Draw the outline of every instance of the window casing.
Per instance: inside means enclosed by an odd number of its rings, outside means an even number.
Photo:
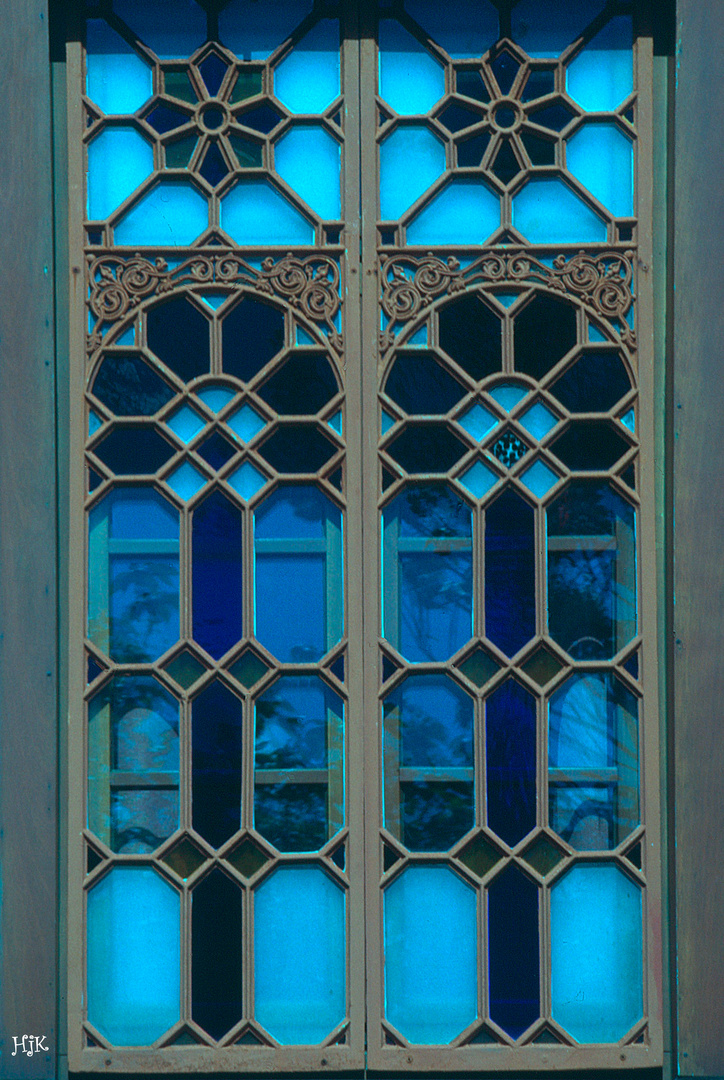
[[[314,126],[291,119],[290,132],[312,130],[343,146],[340,214],[314,214],[314,191],[289,193],[281,165],[268,183],[276,136],[247,170],[238,153],[226,180],[204,166],[213,145],[230,158],[232,128],[215,144],[201,49],[195,66],[153,59],[156,94],[190,81],[202,136],[187,163],[205,182],[185,180],[144,100],[127,122],[71,114],[71,145],[97,147],[105,132],[128,129],[155,149],[149,191],[187,192],[183,222],[204,193],[213,216],[176,247],[138,240],[135,187],[108,224],[71,215],[72,244],[85,237],[90,306],[87,380],[74,395],[74,550],[83,552],[82,503],[89,507],[89,598],[75,594],[76,637],[70,645],[76,707],[89,700],[86,731],[73,727],[70,766],[87,776],[75,789],[74,819],[86,833],[71,855],[71,939],[83,961],[71,974],[70,1042],[74,1069],[93,1072],[109,1056],[115,1068],[275,1069],[362,1068],[365,1046],[370,1067],[393,1070],[518,1068],[648,1066],[660,1062],[660,1007],[654,996],[658,876],[656,711],[655,609],[645,566],[653,554],[653,392],[647,339],[650,188],[639,180],[650,158],[650,41],[635,42],[636,89],[608,115],[547,139],[555,160],[540,173],[509,140],[505,108],[523,115],[528,71],[552,71],[564,109],[562,62],[530,62],[514,41],[454,64],[434,37],[425,44],[451,101],[432,100],[425,121],[402,98],[399,121],[371,94],[380,68],[366,10],[342,13],[341,85]],[[169,908],[157,947],[170,948],[177,919],[178,1013],[172,985],[152,1049],[124,1049],[125,1030],[111,1040],[79,1005],[94,985],[108,968],[95,910],[131,910],[123,885],[135,870],[154,908]],[[607,955],[635,992],[601,1039],[561,1005],[575,956],[553,949],[567,910],[598,912],[602,898],[635,922],[641,904],[641,936]],[[637,212],[610,213],[561,170],[568,139],[596,124],[635,146]],[[285,927],[257,915],[257,897],[301,895],[306,872],[313,919],[328,909],[304,983],[276,983],[258,958]],[[125,723],[133,757],[149,704],[142,694],[114,721],[114,689],[136,679],[166,701],[153,715],[179,713],[171,768],[121,768],[111,760],[111,726]],[[157,598],[152,560],[177,560],[178,617],[157,646],[137,615],[149,611],[137,594],[113,617],[113,562],[143,562]],[[281,686],[325,699],[316,727],[326,733],[323,752],[281,761],[289,746],[265,737],[260,717]],[[542,183],[572,193],[598,227],[582,241],[523,231],[525,192]],[[340,1013],[332,1012],[324,1032],[283,1027],[279,1010],[334,968],[334,927],[346,940]],[[447,155],[412,210],[394,154],[395,132],[411,132]],[[173,398],[129,420],[114,402],[120,360],[131,355],[167,387]],[[294,208],[288,235],[240,240],[255,227],[233,193],[255,182]],[[500,215],[489,236],[444,232],[425,202],[463,188],[481,196],[469,212]],[[226,972],[233,1007],[226,1027],[206,1009],[202,940],[220,961],[231,944],[244,958]],[[305,356],[330,384],[328,399],[300,411],[273,377]],[[143,790],[167,829],[134,852],[112,836]],[[194,718],[215,694],[237,712],[234,746],[202,747]],[[206,820],[213,822],[237,799],[238,828],[212,835],[198,822],[206,769],[222,770],[236,774]],[[457,104],[494,132],[479,165],[472,165],[443,117]],[[431,1030],[422,993],[431,965],[447,965],[458,997],[433,1003],[448,1022]],[[606,386],[629,384],[603,408],[583,399],[591,375],[567,376],[593,357],[610,359]],[[155,508],[166,521],[153,536],[113,534],[113,502],[147,500],[136,520],[152,531]],[[456,702],[458,727],[447,748],[424,746],[437,698]],[[281,344],[252,370],[237,341],[281,320]],[[152,432],[171,449],[137,481],[131,428]],[[262,523],[289,496],[315,528],[267,530]],[[203,326],[209,360],[202,362],[173,331],[179,321]],[[527,959],[511,992],[505,941],[517,925]],[[289,46],[281,41],[269,64],[246,60],[268,94]],[[588,747],[564,733],[579,697],[589,704]],[[506,738],[512,715],[522,752],[512,799]],[[458,808],[430,848],[440,791]],[[586,615],[580,576],[602,580],[599,609]],[[224,597],[232,613],[219,630],[201,589]],[[264,613],[298,602],[289,635]],[[217,47],[228,68],[218,96],[234,99],[234,59]],[[517,582],[516,619],[507,618],[503,576]],[[112,648],[114,618],[142,639]],[[424,951],[424,930],[442,909],[435,949]],[[84,74],[78,51],[68,77],[74,101]],[[262,604],[263,565],[292,564],[285,579],[271,571]],[[582,604],[585,635],[568,626],[572,604]],[[421,41],[427,28],[402,17],[395,25]],[[94,391],[104,363],[117,358],[102,394]],[[324,836],[304,836],[304,806],[314,830],[322,819]],[[435,378],[409,374],[421,354]],[[536,329],[547,321],[559,327],[550,343]],[[291,925],[287,965],[300,963]],[[294,28],[290,57],[312,23]],[[102,421],[88,437],[86,406]],[[221,927],[213,912],[238,908]],[[75,181],[81,191],[85,164],[77,159]],[[75,317],[78,347],[86,317]],[[368,435],[380,423],[379,449]]]

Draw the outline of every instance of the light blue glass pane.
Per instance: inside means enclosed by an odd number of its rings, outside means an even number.
[[[291,129],[275,146],[274,154],[276,171],[305,202],[323,219],[338,219],[341,213],[340,171],[341,165],[341,148],[338,142],[321,127],[300,126]]]
[[[615,733],[610,728],[609,716],[610,710],[607,678],[597,673],[587,673],[580,675],[573,675],[552,698],[549,707],[550,726],[549,747],[549,765],[554,768],[595,769],[606,768],[614,759],[615,744],[611,741]]]
[[[314,345],[318,343],[305,329],[298,325],[296,325],[295,332],[297,345]]]
[[[223,386],[218,387],[214,386],[207,386],[197,391],[197,396],[213,411],[217,413],[221,411],[235,395],[235,391]]]
[[[135,0],[114,0],[114,12],[136,32],[143,42],[156,52],[161,59],[187,57],[206,41],[206,14],[194,0],[174,0],[172,15],[169,11],[168,0],[143,0],[143,4]]]
[[[643,989],[642,950],[642,897],[640,888],[614,865],[577,865],[551,889],[551,993],[553,1018],[579,1042],[616,1042],[641,1018]]]
[[[535,439],[540,440],[558,423],[558,418],[545,406],[541,402],[537,402],[520,417],[520,421],[526,429]]]
[[[511,307],[519,297],[519,293],[501,293],[497,292],[492,294],[496,300],[507,308]]]
[[[185,501],[190,500],[204,485],[208,481],[190,463],[185,462],[166,479],[166,483]]]
[[[627,217],[633,215],[633,144],[614,124],[586,124],[567,141],[566,148],[567,168],[587,189],[617,217]]]
[[[225,301],[228,297],[228,294],[213,294],[206,293],[202,294],[196,294],[213,310],[217,310]]]
[[[266,426],[266,421],[247,403],[230,418],[227,421],[228,426],[245,442],[249,442]]]
[[[529,391],[528,387],[512,384],[501,384],[487,391],[491,397],[509,413],[526,395]]]
[[[588,338],[590,342],[600,342],[604,343],[608,341],[607,337],[591,323],[588,324]]]
[[[551,244],[604,241],[607,235],[606,225],[578,196],[558,178],[530,180],[513,199],[513,225],[533,243],[547,243]]]
[[[274,0],[273,19],[270,15],[269,5],[253,0],[232,0],[219,14],[219,31],[222,42],[242,60],[264,59],[281,44],[312,9],[312,0]]]
[[[407,241],[411,244],[429,244],[481,243],[500,225],[500,199],[483,184],[475,180],[453,180],[419,213],[407,229]]]
[[[395,20],[380,20],[379,33],[379,69],[380,95],[399,115],[426,114],[445,93],[444,69],[424,48],[421,43]]]
[[[559,478],[550,468],[539,460],[521,474],[520,478],[533,494],[541,499]]]
[[[131,346],[135,344],[135,329],[132,325],[122,334],[115,339],[114,344],[119,345],[129,345]]]
[[[515,6],[512,15],[512,38],[533,57],[556,56],[575,40],[590,23],[604,8],[606,0],[578,0],[574,5],[568,0],[548,0],[543,4],[538,0],[523,0]]]
[[[339,23],[337,19],[322,19],[295,45],[293,49],[277,67],[274,74],[274,90],[277,98],[293,113],[321,113],[340,95],[340,48]]]
[[[118,127],[105,129],[88,145],[88,212],[91,219],[97,220],[105,218],[123,202],[153,171],[153,149],[138,132],[130,128]]]
[[[425,324],[413,334],[405,343],[407,346],[427,346],[428,342],[428,336],[427,325]]]
[[[635,413],[633,407],[620,417],[621,423],[625,425],[631,432],[635,433]]]
[[[182,405],[180,409],[165,422],[177,436],[185,443],[189,443],[194,437],[205,426],[206,421],[199,416],[194,410],[187,405]]]
[[[445,147],[428,129],[421,127],[406,127],[397,129],[385,139],[380,148],[380,210],[382,219],[395,219],[405,212],[445,170]]]
[[[338,434],[342,435],[342,412],[338,411],[329,418],[328,423]]]
[[[86,86],[88,96],[106,114],[134,113],[153,93],[152,69],[135,54],[130,46],[103,20],[89,19],[87,23]]]
[[[321,1042],[346,1015],[346,935],[345,894],[319,867],[282,867],[257,888],[254,899],[254,1014],[259,1023],[283,1044],[312,1044]]]
[[[441,4],[436,0],[406,0],[405,9],[430,35],[440,45],[454,58],[480,57],[498,38],[498,13],[488,0],[458,0],[453,4]]]
[[[458,418],[457,422],[470,434],[478,441],[482,440],[487,433],[492,429],[498,421],[497,417],[493,416],[489,411],[479,404],[474,404],[464,415]]]
[[[479,460],[473,464],[474,465],[458,478],[459,482],[477,498],[481,498],[489,491],[500,477]]]
[[[87,982],[88,1020],[111,1042],[118,1045],[149,1045],[180,1018],[180,901],[177,892],[148,867],[116,867],[89,891],[88,897]]]
[[[102,423],[100,418],[93,410],[89,410],[88,424],[89,436],[93,435],[98,430]]]
[[[396,421],[395,419],[383,409],[381,411],[381,431],[383,435],[389,431]]]
[[[263,486],[266,482],[266,477],[262,474],[249,462],[244,462],[231,476],[227,478],[227,482],[232,486],[243,499],[248,500],[252,498]]]
[[[567,89],[571,97],[583,108],[589,111],[613,111],[632,92],[633,84],[632,21],[630,16],[619,16],[612,19],[604,28],[569,65],[567,71]]]
[[[386,889],[384,897],[385,979],[386,1018],[411,1042],[424,1044],[447,1043],[477,1017],[477,906],[475,892],[446,867],[410,867]]]
[[[314,236],[314,230],[310,223],[275,189],[266,180],[239,182],[221,202],[221,227],[240,244],[312,244]]]
[[[185,246],[192,243],[208,226],[208,201],[190,184],[178,181],[174,182],[162,181],[125,215],[113,231],[116,244],[133,245]]]

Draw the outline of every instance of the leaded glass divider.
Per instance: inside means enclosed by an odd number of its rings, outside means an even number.
[[[368,730],[367,759],[380,762],[375,814],[367,814],[368,1032],[370,1066],[381,1071],[647,1067],[661,1062],[661,1002],[656,975],[659,944],[659,862],[654,545],[650,312],[650,41],[633,39],[631,4],[461,3],[443,8],[418,0],[372,5],[362,43],[362,81],[378,89],[362,101],[362,174],[378,176],[378,190],[363,189],[364,248],[377,250],[374,283],[366,273],[364,332],[377,340],[377,369],[365,368],[364,409],[378,424],[378,445],[365,456],[365,523],[380,522],[374,549],[367,543],[365,624],[380,634],[365,654],[366,715],[379,718]]]
[[[271,21],[260,5],[115,1],[87,5],[82,48],[69,45],[71,181],[84,200],[71,215],[75,308],[73,541],[79,584],[73,598],[71,756],[78,779],[71,802],[69,1050],[72,1068],[81,1071],[248,1071],[361,1068],[364,1058],[361,740],[349,717],[361,714],[360,634],[352,633],[362,585],[349,568],[360,564],[359,454],[361,412],[355,378],[360,341],[358,305],[347,297],[359,271],[356,14],[340,4],[292,0]]]

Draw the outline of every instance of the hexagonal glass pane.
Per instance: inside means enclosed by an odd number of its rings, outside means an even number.
[[[423,45],[395,20],[381,19],[379,25],[379,76],[380,96],[398,113],[403,115],[426,114],[445,92],[445,82],[444,69],[430,54]]]
[[[534,512],[531,506],[509,487],[485,509],[485,635],[509,656],[514,655],[535,634],[535,533]]]
[[[261,245],[270,244],[312,244],[314,240],[314,228],[291,202],[267,181],[268,180],[240,180],[221,200],[221,226],[237,244]]]
[[[616,217],[630,217],[633,213],[633,142],[615,124],[589,124],[578,129],[566,144],[566,161],[568,170]]]
[[[194,829],[214,847],[219,847],[240,828],[241,814],[242,723],[243,713],[242,702],[222,683],[214,681],[195,697],[192,704],[192,804]]]
[[[341,145],[323,127],[306,125],[291,127],[274,146],[274,159],[276,171],[303,200],[323,219],[338,219],[341,215],[341,189],[340,185]]]
[[[500,370],[502,363],[502,323],[500,317],[493,311],[475,294],[467,294],[441,307],[438,317],[440,347],[474,380],[480,380]]]
[[[537,789],[536,776],[536,699],[514,679],[509,678],[488,697],[485,704],[486,730],[487,825],[510,846],[516,845],[535,825]]]
[[[207,201],[191,183],[179,179],[159,182],[130,209],[123,216],[114,229],[115,243],[121,245],[188,246],[208,227],[209,213]]]
[[[538,294],[515,316],[514,331],[514,359],[516,370],[537,379],[541,378],[575,346],[577,338],[576,310],[573,305],[546,294]]]
[[[513,197],[513,225],[533,244],[555,244],[605,241],[607,236],[606,223],[589,208],[574,191],[558,178],[541,178],[528,180],[524,187]]]
[[[88,216],[95,220],[107,218],[153,171],[153,148],[135,129],[128,127],[110,127],[102,131],[88,146]]]
[[[408,351],[399,351],[384,384],[384,393],[409,414],[436,415],[447,413],[465,393],[464,389],[446,368],[429,352],[416,349]]]
[[[214,1038],[220,1039],[242,1017],[242,893],[239,885],[219,869],[215,870],[195,886],[191,895],[191,1009],[192,1019]]]
[[[210,357],[210,325],[208,317],[185,297],[180,295],[149,308],[146,318],[148,347],[165,365],[185,382],[209,371]]]
[[[475,179],[453,179],[435,195],[427,205],[418,212],[407,228],[407,240],[409,244],[418,245],[468,244],[484,242],[500,224],[500,197],[491,192],[485,184]]]
[[[321,19],[294,47],[277,66],[274,73],[274,89],[276,97],[293,113],[317,114],[322,112],[340,95],[340,44],[339,23],[338,19]],[[277,18],[275,10],[273,21]]]
[[[316,414],[338,391],[339,387],[328,357],[323,353],[300,351],[291,354],[258,391],[259,396],[265,401],[280,415],[293,415]]]
[[[250,381],[284,346],[284,314],[280,309],[255,298],[245,295],[233,309],[225,314],[222,324],[222,364],[224,372],[246,382]]]
[[[102,19],[88,19],[86,23],[86,90],[90,99],[106,114],[120,114],[133,113],[143,105],[153,92],[153,74],[151,69],[134,51],[131,46]]]
[[[537,886],[514,865],[508,865],[488,886],[488,969],[491,1018],[514,1038],[520,1036],[540,1015],[539,956],[539,891]]]
[[[414,126],[395,129],[380,145],[380,213],[382,218],[395,219],[402,215],[434,182],[445,170],[445,146],[427,127]]]
[[[110,352],[104,356],[93,380],[92,393],[118,416],[151,416],[174,396],[174,392],[169,386],[139,353]]]
[[[242,637],[242,523],[240,511],[219,491],[215,491],[194,508],[192,520],[192,617],[193,637],[197,643],[217,660]]]

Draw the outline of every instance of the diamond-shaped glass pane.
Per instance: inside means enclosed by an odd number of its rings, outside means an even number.
[[[167,426],[185,443],[189,443],[201,430],[205,425],[206,421],[197,414],[192,408],[184,404],[169,418],[166,421]]]
[[[528,452],[529,448],[514,432],[507,430],[495,441],[490,448],[493,454],[506,468],[510,468],[518,462]]]
[[[496,417],[480,404],[474,404],[464,415],[457,418],[457,422],[476,440],[481,441],[485,436],[495,425],[498,421]]]
[[[502,384],[488,391],[492,398],[508,412],[512,410],[516,404],[526,396],[528,392],[528,388],[524,386],[513,384]]]
[[[520,65],[513,55],[506,50],[502,50],[490,65],[503,95],[507,95],[512,87],[520,67]]]
[[[538,460],[521,474],[520,478],[523,482],[533,494],[541,499],[557,481],[560,478],[546,465],[542,461]]]
[[[195,655],[186,649],[164,666],[164,670],[184,689],[188,689],[207,669]]]
[[[219,469],[231,459],[236,452],[236,447],[232,446],[228,440],[219,432],[215,431],[197,447],[197,451],[212,468]]]
[[[266,421],[246,402],[242,407],[227,420],[228,425],[241,440],[248,443],[265,427]]]
[[[518,420],[535,439],[540,440],[555,426],[558,421],[558,417],[553,414],[549,409],[540,402],[536,402],[532,407],[525,412]]]
[[[227,65],[216,53],[212,52],[204,60],[199,63],[198,67],[208,91],[211,96],[216,96],[220,88],[221,84],[228,69]]]
[[[467,678],[478,686],[483,686],[499,669],[499,665],[482,647],[477,647],[473,652],[457,665],[459,669]]]
[[[541,644],[522,666],[522,670],[532,679],[542,686],[549,682],[564,666],[546,647]]]
[[[219,147],[216,142],[212,142],[209,146],[201,164],[198,168],[199,173],[210,185],[214,187],[220,183],[229,172],[229,168]]]
[[[245,837],[226,857],[227,861],[244,877],[250,877],[269,861],[270,856],[260,849],[249,837]]]
[[[189,462],[185,462],[167,478],[166,482],[185,502],[192,498],[206,483],[206,479]]]
[[[228,482],[238,493],[243,499],[248,500],[252,498],[263,486],[266,482],[266,477],[253,466],[250,462],[246,461],[228,478]]]
[[[499,478],[495,473],[480,461],[476,461],[464,474],[458,478],[460,483],[477,498],[482,498],[493,486]]]
[[[184,837],[181,841],[172,848],[162,857],[162,861],[183,879],[188,879],[206,860],[206,855],[188,837]]]
[[[249,650],[242,654],[229,670],[236,680],[247,689],[253,687],[266,673],[270,669],[253,651]]]
[[[523,859],[544,877],[564,858],[564,853],[545,836],[541,833],[523,853]]]
[[[458,855],[458,859],[476,874],[481,877],[490,871],[503,857],[501,852],[482,834],[477,834]]]
[[[197,395],[213,412],[218,412],[235,396],[235,392],[226,387],[219,387],[209,386],[197,391]]]

